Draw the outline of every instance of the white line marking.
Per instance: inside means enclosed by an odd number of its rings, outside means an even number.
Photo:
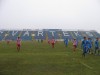
[[[90,69],[94,69],[93,68],[86,64],[82,62],[80,62],[81,64]]]

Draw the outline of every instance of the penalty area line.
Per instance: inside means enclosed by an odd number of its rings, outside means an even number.
[[[81,64],[90,69],[94,69],[92,67],[82,62],[80,62]]]

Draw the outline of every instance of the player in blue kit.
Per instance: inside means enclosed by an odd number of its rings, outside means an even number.
[[[90,39],[90,51],[93,55],[93,48],[92,50],[93,46],[93,42],[91,38]]]
[[[68,44],[68,39],[66,39],[68,38],[64,39],[64,43],[67,48]]]
[[[95,54],[96,56],[98,50],[98,56],[99,54],[99,50],[100,52],[99,47],[99,38],[96,38],[95,45]]]
[[[91,52],[92,44],[91,38],[88,38],[87,43],[87,52],[90,53]]]
[[[81,48],[83,49],[83,53],[82,56],[83,54],[84,58],[87,52],[87,41],[85,36],[84,39],[81,44]]]

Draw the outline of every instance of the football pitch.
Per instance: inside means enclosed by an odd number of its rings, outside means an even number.
[[[16,47],[16,42],[10,42],[10,43],[8,46],[6,42],[0,42],[0,75],[100,75],[100,56],[98,56],[91,54],[87,54],[85,58],[83,57],[82,56],[82,51],[80,47],[80,45],[77,49],[75,53],[73,50],[73,47],[71,42],[68,46],[69,47],[65,47],[63,42],[58,42],[55,44],[55,48],[52,48],[47,42],[39,43],[35,41],[23,41],[22,44],[20,52],[17,52]]]

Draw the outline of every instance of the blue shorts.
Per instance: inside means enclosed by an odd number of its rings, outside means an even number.
[[[87,47],[83,47],[83,53],[87,53]]]

